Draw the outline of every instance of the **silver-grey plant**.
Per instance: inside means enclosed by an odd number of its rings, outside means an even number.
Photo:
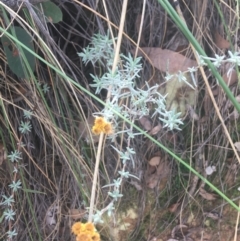
[[[112,110],[119,111],[124,117],[129,119],[133,122],[145,115],[149,115],[149,103],[156,107],[152,116],[158,115],[160,120],[164,123],[164,127],[171,129],[180,129],[179,125],[184,124],[179,117],[181,113],[175,113],[175,111],[166,109],[165,96],[162,96],[158,91],[158,85],[150,87],[146,82],[146,89],[142,89],[136,88],[136,78],[140,78],[140,73],[142,70],[141,57],[133,58],[130,53],[126,55],[121,54],[119,62],[115,72],[111,71],[113,63],[114,55],[113,40],[109,39],[109,34],[106,35],[96,34],[87,48],[83,49],[83,52],[78,54],[82,59],[84,64],[92,63],[92,65],[98,64],[106,67],[106,72],[101,76],[90,75],[93,81],[92,87],[95,88],[95,94],[99,94],[103,89],[110,90],[110,98],[107,99],[106,104],[102,111],[94,114],[103,116],[107,120],[112,122],[115,126],[115,133],[110,137],[113,141],[117,135],[125,133],[129,135],[127,139],[128,145],[125,150],[119,150],[114,146],[111,147],[118,153],[122,163],[122,170],[118,171],[119,176],[112,183],[103,187],[111,187],[113,191],[109,191],[108,195],[113,199],[106,207],[101,210],[96,210],[93,216],[93,223],[102,222],[102,216],[106,211],[108,215],[111,215],[114,209],[114,203],[123,196],[120,192],[120,188],[124,179],[131,177],[136,177],[132,175],[126,170],[128,162],[131,161],[134,167],[134,159],[135,151],[130,147],[132,139],[137,135],[142,133],[133,133],[132,126],[126,130],[118,130],[118,121],[119,117]],[[128,106],[123,105],[119,106],[120,100],[128,99],[130,101]],[[183,76],[179,79],[182,80]]]
[[[16,212],[14,209],[15,198],[15,192],[16,192],[22,189],[22,184],[21,180],[17,180],[17,176],[16,174],[18,171],[21,165],[19,163],[22,159],[22,154],[20,150],[24,145],[22,142],[18,144],[18,149],[11,152],[8,156],[9,161],[13,164],[13,178],[12,183],[8,185],[9,186],[11,195],[9,196],[3,194],[2,197],[2,201],[0,202],[0,206],[4,207],[3,215],[0,220],[5,220],[6,222],[10,222],[15,220]],[[30,120],[32,116],[32,112],[24,110],[24,115],[23,113],[24,118],[29,120],[25,122],[21,121],[19,128],[21,135],[26,134],[30,132],[32,127]],[[12,225],[7,225],[11,228],[5,233],[8,241],[12,241],[13,238],[18,234],[16,230],[17,229],[13,229]]]

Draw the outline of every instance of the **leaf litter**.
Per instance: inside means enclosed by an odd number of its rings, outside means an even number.
[[[199,194],[205,199],[211,201],[216,199],[216,195],[212,193],[207,192],[206,190],[201,187],[199,190]]]
[[[160,70],[160,71],[167,72],[170,74],[174,74],[180,71],[182,72],[187,71],[188,71],[188,68],[196,67],[198,66],[197,62],[186,57],[176,52],[166,49],[147,47],[142,47],[141,50],[143,50],[151,61],[154,67]],[[138,55],[143,56],[144,56],[140,49]]]
[[[170,171],[169,163],[160,156],[153,156],[148,162],[148,166],[146,174],[146,179],[145,177],[146,183],[148,188],[152,189],[156,187],[158,187],[159,190],[163,190],[165,188],[168,178]]]

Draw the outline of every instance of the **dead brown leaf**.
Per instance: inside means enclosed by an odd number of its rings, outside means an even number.
[[[215,212],[206,212],[203,214],[207,216],[205,217],[208,217],[214,220],[218,220],[222,218],[221,217],[219,213]]]
[[[210,114],[213,107],[213,106],[209,93],[206,92],[204,98],[204,107],[205,115],[208,116]]]
[[[214,34],[214,40],[217,47],[221,49],[227,49],[231,46],[230,45],[229,41],[228,41],[221,36],[218,32],[219,31],[215,31]]]
[[[168,207],[169,212],[173,213],[176,212],[178,207],[179,207],[180,203],[179,202],[177,203],[172,204],[169,208]]]
[[[192,120],[199,120],[199,117],[195,111],[190,104],[189,106],[188,104],[188,109],[190,116]]]
[[[204,199],[209,200],[215,200],[216,199],[216,195],[212,193],[209,193],[206,191],[201,187],[199,190],[199,193]]]
[[[158,166],[160,162],[161,157],[159,156],[155,156],[151,158],[149,162],[148,162],[150,166]]]
[[[160,124],[159,124],[153,128],[150,132],[149,134],[151,135],[155,135],[162,129],[162,125]]]
[[[169,167],[168,162],[161,159],[161,161],[158,166],[157,169],[157,174],[162,177],[164,177],[168,176],[170,170]]]
[[[234,84],[238,81],[238,76],[235,70],[233,69],[231,72],[231,73],[226,72],[222,77],[225,83],[229,86],[233,85]]]
[[[155,172],[154,174],[147,176],[147,186],[151,189],[155,188],[156,187],[159,180],[159,178],[157,174]]]
[[[185,236],[187,233],[188,226],[181,224],[177,225],[173,228],[173,229],[171,233],[172,238],[174,238],[180,234],[180,236]]]
[[[151,61],[154,67],[164,72],[167,72],[171,74],[176,73],[179,71],[183,72],[188,70],[188,68],[195,67],[197,66],[197,62],[186,57],[176,52],[167,49],[155,48],[147,47],[143,47],[142,50],[144,51]],[[144,56],[140,49],[137,56]]]
[[[142,116],[139,120],[140,124],[143,126],[144,130],[149,131],[152,129],[152,122],[150,118],[151,117],[146,116]]]
[[[73,209],[69,210],[69,217],[73,219],[74,221],[80,219],[84,217],[86,213],[86,211],[82,209]]]
[[[159,190],[163,190],[166,185],[168,178],[168,177],[170,170],[168,163],[168,162],[161,159],[159,165],[156,167],[154,167],[150,165],[148,165],[148,169],[146,175],[146,185],[150,188],[152,189],[156,187],[159,182],[159,187],[158,185]]]
[[[234,164],[231,164],[228,168],[228,170],[224,178],[224,183],[227,184],[228,187],[232,187],[236,181],[236,177],[238,170],[237,166],[234,162]]]

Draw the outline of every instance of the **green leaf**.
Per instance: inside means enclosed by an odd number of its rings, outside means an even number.
[[[18,77],[23,78],[27,76],[25,76],[26,72],[26,65],[23,59],[23,54],[24,54],[30,68],[33,72],[35,69],[35,57],[26,50],[22,48],[21,49],[16,46],[5,34],[1,39],[3,47],[4,47],[4,51],[6,55],[9,67],[15,75],[16,74]],[[34,52],[34,48],[31,36],[22,28],[18,27],[14,27],[15,35],[16,33],[16,38],[27,47]]]
[[[45,192],[37,191],[35,190],[22,188],[23,191],[29,193],[42,194],[46,195],[46,193]]]
[[[43,2],[41,3],[43,8],[44,14],[47,18],[49,22],[53,23],[57,23],[61,21],[62,21],[62,12],[60,8],[55,4],[53,2],[47,1],[48,2]]]

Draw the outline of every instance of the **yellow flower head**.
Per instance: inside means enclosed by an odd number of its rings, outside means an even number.
[[[104,118],[102,117],[96,117],[94,123],[94,125],[101,126],[103,126],[105,123],[106,122]]]
[[[107,122],[104,126],[104,131],[102,131],[106,134],[112,134],[112,132],[113,132],[111,123]]]
[[[82,223],[80,222],[76,222],[76,223],[72,225],[72,232],[76,235],[80,234],[82,230]]]
[[[95,232],[92,236],[92,241],[100,241],[100,236],[98,232]]]
[[[91,235],[87,233],[83,233],[79,234],[76,238],[76,241],[92,241]]]
[[[106,121],[103,117],[96,117],[94,124],[93,128],[92,126],[92,131],[95,135],[99,135],[102,131],[105,134],[111,134],[113,132],[111,123]]]
[[[98,135],[102,132],[101,131],[97,126],[93,126],[92,129],[93,134]]]
[[[90,222],[86,223],[76,222],[78,223],[73,224],[72,228],[72,232],[76,235],[76,241],[100,241],[100,236],[98,232],[96,231],[95,230],[94,224]]]
[[[85,224],[85,230],[89,232],[95,232],[95,228],[93,224],[93,223],[88,222],[88,223]]]

